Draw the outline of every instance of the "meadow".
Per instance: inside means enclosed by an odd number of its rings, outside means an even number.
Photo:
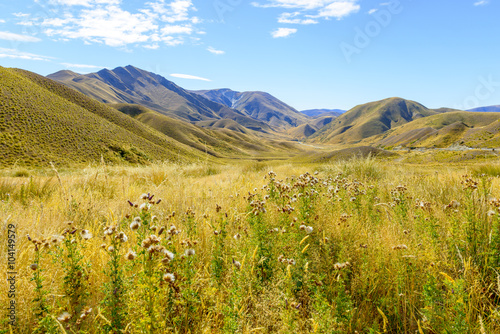
[[[170,164],[141,167],[92,166],[80,169],[36,170],[13,168],[0,171],[0,268],[7,268],[9,235],[15,232],[16,308],[17,324],[10,327],[7,309],[9,286],[4,279],[0,287],[0,333],[496,333],[500,332],[500,208],[499,166],[495,161],[449,165],[407,164],[368,158],[320,164],[256,162],[222,165],[203,163],[186,165]]]

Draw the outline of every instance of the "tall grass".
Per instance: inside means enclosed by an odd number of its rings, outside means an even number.
[[[0,189],[10,195],[1,196],[0,215],[16,222],[18,239],[17,328],[11,329],[20,333],[230,333],[494,333],[500,331],[500,219],[499,180],[483,175],[477,177],[459,169],[413,169],[368,158],[324,166],[274,165],[211,166],[204,164],[186,166],[170,165],[130,168],[103,166],[59,174],[60,182],[40,175],[35,178],[4,177]],[[6,285],[0,285],[0,304],[8,304]],[[0,332],[10,333],[5,321],[0,321]],[[0,265],[5,266],[6,250],[2,246]],[[0,243],[7,245],[6,235],[1,233]]]

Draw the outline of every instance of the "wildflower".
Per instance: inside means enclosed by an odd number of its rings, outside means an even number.
[[[166,282],[173,283],[175,280],[175,275],[172,273],[168,273],[164,274],[163,278]]]
[[[163,252],[165,254],[165,258],[161,260],[163,261],[161,262],[165,262],[164,263],[172,261],[174,258],[174,254],[166,249],[164,249]]]
[[[36,271],[38,269],[38,265],[35,263],[34,263],[30,265],[30,269],[33,269],[31,270]]]
[[[313,227],[309,226],[308,225],[305,229],[305,231],[307,234],[311,234],[313,231]]]
[[[187,256],[191,256],[195,255],[195,250],[193,249],[186,249],[185,254]]]
[[[133,260],[135,259],[137,255],[133,250],[129,249],[128,253],[125,256],[126,259],[129,260]]]
[[[113,252],[115,250],[114,245],[113,247],[112,245],[108,247],[108,251],[111,252]]]
[[[139,197],[143,200],[149,199],[149,195],[145,193],[144,193]]]
[[[136,230],[140,228],[141,226],[140,219],[139,221],[135,220],[130,224],[130,227],[132,230]]]
[[[116,237],[119,241],[123,243],[128,241],[128,237],[126,236],[124,232],[120,232]]]
[[[115,232],[116,228],[116,226],[111,226],[109,227],[105,227],[104,230],[104,234],[107,235],[111,235]]]
[[[71,316],[68,312],[64,312],[58,316],[57,320],[61,322],[68,322],[70,320]]]
[[[64,236],[60,235],[53,235],[51,238],[51,243],[56,245],[63,241],[64,240]]]
[[[83,321],[92,311],[92,308],[88,307],[85,307],[80,316],[80,317]]]
[[[343,269],[350,265],[350,263],[349,262],[345,262],[343,263],[335,263],[334,265],[334,269],[339,270]]]
[[[81,230],[80,233],[81,237],[85,240],[88,240],[92,238],[92,234],[87,230]]]
[[[146,203],[144,203],[140,205],[139,208],[140,210],[144,211],[148,211],[150,209],[151,205]]]

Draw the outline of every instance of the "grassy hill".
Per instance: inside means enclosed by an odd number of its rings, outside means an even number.
[[[199,127],[195,125],[172,118],[151,110],[139,105],[119,104],[114,104],[113,107],[126,114],[159,131],[167,136],[207,154],[217,157],[232,157],[236,156],[243,157],[283,150],[281,146],[276,144],[272,141],[256,136],[254,132],[241,126],[234,121],[230,120],[206,121],[207,122],[213,122],[210,127],[219,129],[217,131]]]
[[[462,111],[460,112],[449,112],[415,120],[411,122],[396,128],[376,137],[369,138],[363,142],[379,145],[385,147],[403,146],[404,147],[448,147],[453,144],[459,144],[474,147],[481,145],[493,145],[492,140],[495,138],[498,131],[494,129],[498,124],[500,117],[500,113],[474,113]]]
[[[429,109],[416,102],[397,98],[391,98],[383,100],[369,103],[357,106],[343,114],[314,134],[311,138],[314,141],[337,144],[358,143],[362,140],[369,137],[381,134],[391,129],[410,122],[416,119],[434,115],[447,110],[442,110],[438,111]]]
[[[98,102],[61,84],[30,72],[0,67],[0,129],[1,165],[5,166],[14,164],[47,165],[50,161],[62,164],[79,164],[100,161],[101,157],[107,162],[116,163],[146,163],[150,161],[176,160],[189,161],[205,156],[193,149],[168,137],[112,108]]]

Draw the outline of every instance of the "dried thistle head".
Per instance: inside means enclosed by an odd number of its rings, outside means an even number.
[[[57,319],[59,321],[64,323],[69,321],[70,320],[72,316],[68,312],[64,312],[58,316]]]
[[[164,273],[163,280],[169,283],[173,283],[175,280],[175,275],[172,273],[166,273],[165,275]]]
[[[190,256],[194,256],[195,254],[195,250],[193,249],[186,249],[185,252],[185,256],[189,257]]]
[[[80,235],[84,240],[88,240],[92,238],[92,233],[89,231],[85,229],[81,229],[83,230],[80,230]]]
[[[134,260],[137,256],[136,251],[135,253],[132,249],[128,249],[130,250],[125,254],[125,258],[128,260]]]

